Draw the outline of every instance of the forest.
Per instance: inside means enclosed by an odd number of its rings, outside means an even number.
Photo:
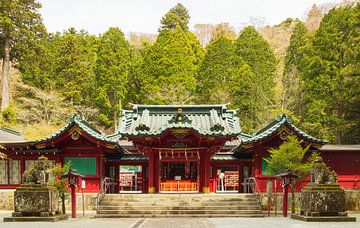
[[[310,11],[306,21],[289,18],[278,25],[261,27],[254,25],[245,26],[239,33],[227,23],[215,24],[197,24],[194,29],[189,28],[190,12],[181,4],[177,4],[166,13],[159,22],[158,34],[131,34],[127,37],[119,28],[113,27],[99,35],[91,35],[87,31],[70,28],[66,31],[54,33],[47,32],[39,12],[41,5],[34,0],[0,0],[0,41],[2,96],[1,125],[14,128],[23,132],[28,139],[38,139],[58,129],[71,113],[79,113],[107,133],[115,132],[122,109],[131,108],[132,104],[227,104],[232,109],[237,109],[243,132],[252,134],[268,124],[281,113],[289,114],[298,127],[313,136],[327,140],[332,143],[352,144],[360,143],[360,3],[351,3],[335,6],[325,12],[315,5]]]

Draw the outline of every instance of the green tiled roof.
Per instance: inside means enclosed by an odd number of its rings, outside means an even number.
[[[252,137],[253,136],[242,132],[241,132],[236,139],[230,141],[226,141],[224,145],[224,147],[231,148],[233,148],[240,145],[242,141],[248,139]]]
[[[21,142],[7,143],[5,144],[12,145],[34,145],[47,142],[59,136],[75,125],[79,127],[80,129],[96,139],[104,142],[118,146],[118,138],[116,137],[107,137],[107,136],[96,129],[91,125],[84,120],[81,116],[77,115],[74,115],[68,118],[69,122],[64,126],[57,131],[42,139],[33,141]]]
[[[319,139],[316,138],[309,135],[302,131],[294,125],[293,124],[291,118],[285,114],[278,116],[273,122],[272,122],[264,128],[260,130],[250,138],[244,138],[239,146],[249,144],[256,142],[261,141],[277,132],[282,126],[286,126],[290,129],[296,134],[304,139],[313,143],[322,144],[328,143],[326,141]]]
[[[76,114],[68,118],[69,122],[63,127],[57,131],[50,135],[45,138],[36,141],[37,143],[41,142],[45,142],[50,140],[62,134],[73,126],[76,125],[82,130],[88,134],[96,139],[106,142],[106,143],[117,144],[118,139],[116,137],[110,138],[112,137],[108,137],[104,134],[85,121],[82,117],[83,116],[77,115]]]
[[[123,111],[123,115],[120,121],[119,132],[121,135],[128,136],[154,136],[162,134],[166,129],[192,129],[198,132],[199,134],[209,136],[237,136],[241,131],[238,116],[237,118],[235,110],[227,110],[226,105],[133,105],[133,110],[127,110]]]

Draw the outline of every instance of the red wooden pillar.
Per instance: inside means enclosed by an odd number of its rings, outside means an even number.
[[[257,177],[260,173],[261,159],[259,155],[260,154],[255,154],[254,157],[253,162],[254,172],[254,176]]]
[[[243,189],[242,188],[242,165],[241,162],[238,166],[238,193],[242,193]]]
[[[76,218],[76,192],[75,185],[71,185],[71,200],[72,214],[72,218]]]
[[[25,170],[25,160],[22,158],[21,157],[20,164],[20,183],[22,183],[23,178],[23,174]]]
[[[286,185],[285,185],[283,189],[283,208],[282,213],[283,211],[283,217],[287,217],[288,205],[288,187],[290,186]]]
[[[204,180],[204,160],[202,152],[200,155],[199,162],[198,172],[199,178],[199,192],[203,192]]]
[[[154,183],[154,159],[153,152],[150,148],[149,152],[148,169],[149,180],[148,183],[148,193],[153,193],[155,192]]]
[[[154,156],[154,169],[153,174],[154,172],[154,186],[155,192],[159,192],[160,174],[160,166],[159,155],[157,151],[155,154],[153,150]]]
[[[200,192],[207,193],[211,192],[210,191],[209,187],[210,175],[210,155],[208,150],[201,153],[200,158],[200,173],[199,171],[200,177],[200,183],[199,188]]]

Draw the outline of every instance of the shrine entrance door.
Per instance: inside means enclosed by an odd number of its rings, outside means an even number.
[[[160,176],[160,192],[199,192],[198,167],[198,161],[164,161],[159,163],[161,167]]]

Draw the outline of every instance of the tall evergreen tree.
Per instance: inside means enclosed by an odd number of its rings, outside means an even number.
[[[181,12],[177,13],[173,13],[174,8],[166,14],[162,20],[163,25],[159,35],[154,45],[148,49],[144,55],[143,73],[147,76],[145,84],[142,90],[142,94],[147,97],[146,102],[153,103],[188,103],[193,102],[196,85],[196,73],[201,60],[203,51],[198,40],[193,33],[189,32],[187,26],[188,20],[184,20],[188,17],[187,11],[180,7]],[[172,18],[168,20],[164,18]]]
[[[229,80],[231,80],[236,72],[235,61],[236,63],[236,56],[233,42],[234,41],[224,36],[220,36],[211,42],[206,48],[206,52],[204,58],[201,65],[199,69],[198,92],[200,95],[199,100],[202,104],[204,102],[215,103],[226,103],[231,101],[230,95]]]
[[[36,0],[0,0],[0,38],[2,49],[1,57],[3,55],[2,72],[2,101],[1,108],[2,110],[9,106],[10,100],[9,94],[10,72],[10,61],[18,57],[19,53],[16,48],[22,46],[24,51],[24,46],[31,43],[32,39],[36,39],[36,35],[44,31],[44,27],[41,21],[41,17],[38,11],[41,6]]]
[[[281,97],[281,110],[286,110],[286,112],[294,113],[296,115],[302,115],[304,111],[303,109],[304,103],[303,105],[304,91],[304,83],[301,75],[304,71],[306,67],[306,59],[307,53],[311,48],[311,38],[306,28],[302,22],[298,21],[294,27],[293,32],[291,36],[290,41],[285,58],[285,63],[282,81],[283,87],[283,93]]]
[[[114,122],[116,126],[120,108],[119,106],[120,100],[124,100],[126,95],[128,76],[130,64],[130,44],[125,40],[124,35],[118,28],[111,28],[101,36],[98,43],[96,67],[97,95],[96,102],[97,100],[97,105],[100,109],[100,120],[108,125]]]
[[[304,75],[304,79],[306,90],[306,113],[304,119],[311,129],[313,134],[317,136],[321,136],[336,143],[343,143],[345,138],[352,143],[360,143],[350,136],[355,133],[359,123],[359,109],[353,107],[358,107],[360,94],[359,86],[360,84],[360,47],[359,43],[360,31],[360,3],[355,6],[347,6],[330,10],[328,14],[324,17],[318,29],[315,34],[312,53],[308,57],[308,63]]]
[[[187,9],[186,9],[182,4],[178,3],[166,13],[161,20],[161,29],[169,29],[174,30],[178,25],[182,30],[187,31],[188,27],[190,16]]]
[[[77,32],[75,29],[71,28],[67,31],[64,34],[55,38],[54,42],[57,42],[54,52],[54,59],[55,63],[54,72],[54,78],[56,82],[56,88],[60,89],[73,105],[84,105],[86,104],[93,105],[94,96],[95,78],[94,69],[96,53],[96,37],[88,35],[85,31]]]
[[[237,64],[246,72],[246,75],[255,75],[251,78],[252,82],[251,89],[251,94],[248,98],[251,104],[249,112],[255,114],[251,117],[253,125],[249,128],[253,130],[268,123],[272,117],[270,113],[275,106],[274,103],[274,81],[276,66],[276,58],[268,43],[263,38],[253,27],[245,27],[242,31],[239,37],[235,42],[235,51],[239,59]],[[242,117],[242,113],[240,112],[240,118]]]
[[[128,89],[127,97],[126,97],[128,102],[133,103],[144,103],[146,98],[147,97],[144,97],[142,93],[142,89],[146,84],[147,80],[147,76],[145,75],[143,71],[143,67],[144,61],[143,56],[146,51],[148,47],[146,46],[141,47],[143,48],[138,49],[133,47],[131,51],[131,62],[129,70],[128,83],[127,87]]]
[[[56,82],[54,79],[54,49],[55,43],[53,40],[53,36],[49,34],[43,34],[43,36],[37,40],[33,40],[32,45],[22,50],[21,55],[17,64],[17,67],[21,73],[21,77],[25,83],[42,89],[48,90],[55,89]]]

